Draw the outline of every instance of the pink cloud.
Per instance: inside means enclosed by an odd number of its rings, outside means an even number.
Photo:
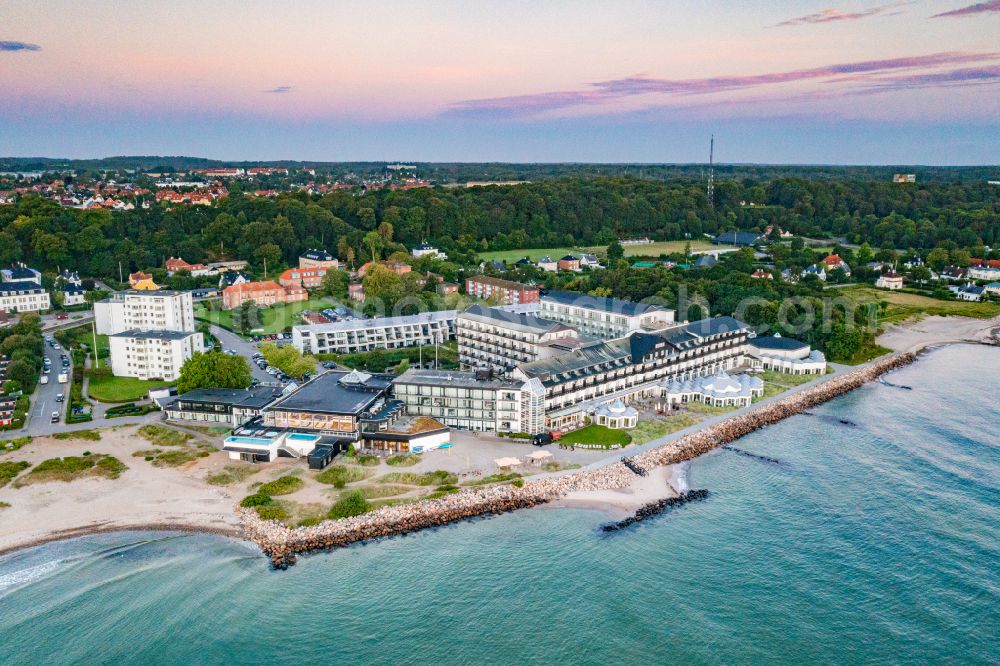
[[[900,13],[900,8],[911,2],[895,2],[892,3],[857,12],[848,12],[833,8],[825,9],[818,12],[786,20],[779,23],[773,27],[780,27],[848,21],[856,20],[883,15],[894,15]]]
[[[984,13],[1000,12],[1000,0],[990,0],[992,1],[978,3],[957,9],[933,15],[931,18],[951,17],[962,17]]]
[[[661,79],[641,77],[630,77],[590,83],[590,89],[571,91],[559,91],[462,101],[452,104],[452,110],[461,113],[502,113],[514,115],[527,115],[579,106],[594,105],[618,99],[647,94],[663,94],[679,96],[708,94],[813,80],[829,80],[833,82],[844,82],[870,79],[881,73],[911,69],[923,69],[951,65],[983,63],[1000,59],[1000,53],[974,53],[947,52],[934,54],[828,65],[822,67],[752,75],[712,77],[697,79]]]

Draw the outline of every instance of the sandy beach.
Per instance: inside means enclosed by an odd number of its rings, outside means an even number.
[[[59,440],[48,437],[38,438],[16,452],[4,455],[0,460],[23,460],[35,465],[44,460],[61,456],[79,456],[85,451],[113,455],[127,465],[128,469],[118,479],[88,478],[67,482],[34,483],[18,488],[11,483],[0,489],[0,500],[11,505],[0,510],[0,553],[51,540],[74,537],[93,532],[129,529],[175,529],[240,535],[239,523],[233,511],[234,497],[229,489],[211,486],[203,480],[206,473],[224,462],[222,454],[199,460],[179,468],[160,468],[132,455],[135,451],[149,448],[149,443],[136,435],[134,427],[103,429],[101,441]]]
[[[875,341],[879,344],[898,352],[916,352],[927,347],[942,344],[965,342],[978,343],[991,342],[995,331],[1000,328],[1000,316],[990,319],[980,319],[965,317],[952,317],[930,316],[922,319],[888,327]]]
[[[586,508],[603,510],[615,517],[623,517],[631,514],[641,507],[660,499],[679,496],[680,492],[687,489],[686,476],[687,463],[656,468],[645,477],[637,477],[635,482],[626,488],[571,492],[548,505],[552,507],[567,507]]]

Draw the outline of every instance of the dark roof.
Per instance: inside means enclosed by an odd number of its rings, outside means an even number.
[[[70,283],[65,285],[60,289],[65,293],[86,293],[86,290],[81,286]]]
[[[280,389],[269,387],[259,386],[249,389],[213,388],[196,389],[180,395],[175,399],[192,402],[219,404],[248,407],[262,408],[269,404],[281,395]]]
[[[542,295],[542,300],[546,300],[573,306],[631,316],[639,315],[649,311],[662,309],[659,305],[632,302],[615,298],[598,297],[578,292],[552,290]]]
[[[567,255],[563,257],[562,256],[561,261],[578,261],[578,258],[572,255]]]
[[[726,232],[715,236],[714,242],[720,244],[745,245],[756,245],[760,238],[760,234],[753,232]]]
[[[719,316],[705,319],[689,323],[684,328],[687,332],[700,337],[707,337],[736,331],[749,328],[747,324],[740,321],[730,316]]]
[[[33,282],[5,282],[0,284],[0,294],[33,293],[44,292],[43,288],[37,283]]]
[[[534,315],[474,304],[466,309],[463,314],[482,317],[528,329],[541,334],[556,330],[569,329],[565,325],[538,317]]]
[[[390,383],[385,377],[369,376],[365,384],[347,384],[339,381],[347,375],[359,376],[357,374],[340,371],[331,371],[320,374],[289,395],[270,406],[268,410],[296,411],[320,413],[357,415],[363,412],[382,395]]]
[[[316,261],[332,261],[335,257],[323,249],[309,249],[304,252],[300,256],[304,258]]]
[[[790,351],[810,347],[807,343],[795,339],[777,336],[768,336],[758,337],[748,340],[750,344],[761,349],[785,350]]]
[[[241,277],[246,281],[250,281],[251,277],[246,273],[238,271],[227,271],[222,273],[221,277],[221,281],[228,286],[231,286],[235,284],[237,279]]]
[[[36,279],[36,274],[34,270],[22,266],[7,269],[11,280],[12,279]]]

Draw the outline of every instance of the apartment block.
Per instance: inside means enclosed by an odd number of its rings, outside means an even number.
[[[466,278],[466,291],[469,295],[483,299],[490,299],[494,298],[502,304],[508,305],[539,302],[539,288],[521,283],[488,276],[482,275],[472,277]]]
[[[453,338],[455,334],[457,310],[422,313],[408,316],[347,320],[324,324],[293,326],[292,331],[292,343],[301,353],[331,353],[344,354],[370,351],[376,349],[390,349],[406,347],[439,344]]]

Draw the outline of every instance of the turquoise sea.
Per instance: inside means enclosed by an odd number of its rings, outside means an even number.
[[[595,529],[608,517],[585,509],[535,509],[307,557],[287,571],[272,571],[255,548],[233,540],[201,535],[123,532],[52,544],[0,558],[0,664],[101,663],[390,663],[684,663],[931,663],[996,664],[1000,653],[1000,348],[945,347],[885,379],[913,390],[876,383],[737,442],[737,448],[779,460],[777,464],[721,450],[690,466],[690,486],[709,488],[711,497],[622,532],[604,535]]]

